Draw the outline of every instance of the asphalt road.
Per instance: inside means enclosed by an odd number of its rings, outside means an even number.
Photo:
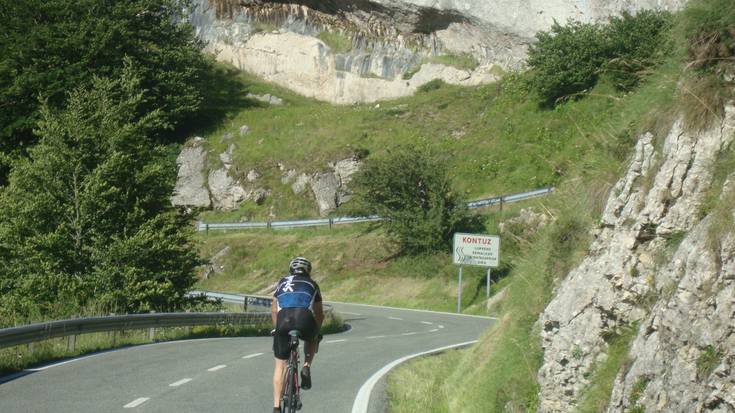
[[[272,412],[271,380],[273,368],[272,339],[268,337],[204,339],[153,344],[101,353],[38,369],[0,384],[0,412],[95,412]],[[376,373],[398,359],[430,350],[475,340],[493,321],[487,318],[351,304],[333,303],[334,307],[353,328],[348,332],[325,336],[312,368],[313,388],[302,392],[303,412],[365,412],[361,407],[369,402],[368,412],[385,412],[385,400],[382,382]],[[371,392],[366,382],[376,383],[375,390]]]

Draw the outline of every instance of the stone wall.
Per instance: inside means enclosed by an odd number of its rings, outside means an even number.
[[[652,411],[697,411],[708,400],[715,404],[730,403],[722,392],[732,388],[732,346],[726,345],[735,327],[732,316],[732,239],[725,241],[718,254],[706,253],[706,221],[699,222],[698,212],[711,183],[713,165],[718,154],[729,145],[735,136],[735,107],[730,106],[722,123],[704,133],[688,132],[678,120],[658,150],[652,135],[646,134],[638,140],[634,157],[625,175],[614,187],[587,257],[560,285],[553,299],[540,317],[544,358],[539,374],[541,412],[571,412],[585,390],[595,366],[605,359],[607,347],[605,337],[615,333],[619,327],[638,321],[640,328],[630,356],[636,362],[618,384],[610,411],[627,411],[632,384],[641,376],[650,377],[663,372],[674,374],[651,381],[642,401]],[[708,378],[698,378],[691,372],[696,371],[697,359],[707,344],[725,345],[729,359]],[[672,238],[688,234],[668,264],[662,265]],[[703,285],[717,285],[717,291],[703,292]],[[650,311],[651,299],[660,299]],[[735,406],[731,405],[721,411],[735,411]]]

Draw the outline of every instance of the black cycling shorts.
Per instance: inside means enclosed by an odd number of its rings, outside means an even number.
[[[299,330],[301,334],[300,336],[304,341],[312,342],[317,339],[318,331],[316,321],[313,314],[309,309],[303,308],[284,308],[279,311],[277,315],[277,322],[273,345],[274,356],[279,359],[286,360],[289,358],[289,338],[288,333],[292,330]]]

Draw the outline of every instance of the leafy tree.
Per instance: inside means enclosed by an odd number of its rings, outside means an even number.
[[[138,107],[139,115],[158,109],[160,113],[151,132],[159,136],[199,108],[202,92],[201,75],[207,70],[208,62],[200,52],[201,44],[195,39],[191,27],[182,23],[179,17],[186,0],[31,0],[0,0],[0,19],[4,22],[0,36],[0,151],[8,154],[19,147],[26,148],[36,140],[32,132],[41,116],[40,96],[50,108],[61,108],[65,102],[70,90],[90,84],[94,76],[115,78],[120,76],[125,58],[130,59],[137,70],[142,87],[149,90]]]
[[[470,213],[465,204],[453,190],[446,163],[440,158],[427,150],[408,147],[399,147],[387,152],[386,156],[375,158],[368,158],[364,167],[352,181],[359,212],[367,214],[377,214],[387,219],[379,224],[385,226],[388,234],[398,246],[403,254],[416,254],[451,249],[452,235],[458,231],[471,231],[484,227],[481,218]]]
[[[200,262],[190,240],[190,230],[186,217],[171,209],[169,198],[173,186],[175,169],[162,147],[152,145],[148,136],[160,123],[165,113],[155,110],[139,118],[140,108],[148,103],[132,68],[133,62],[124,63],[122,77],[117,80],[94,78],[91,86],[78,88],[68,95],[66,109],[57,111],[43,105],[37,132],[40,142],[29,150],[29,157],[16,161],[8,185],[0,191],[0,308],[7,314],[63,316],[83,308],[122,312],[177,309],[186,303],[185,292],[195,281],[193,270]]]

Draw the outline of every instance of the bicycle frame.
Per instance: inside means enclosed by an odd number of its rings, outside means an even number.
[[[300,393],[300,386],[298,374],[299,358],[298,348],[299,342],[299,337],[300,333],[296,330],[289,331],[290,340],[289,344],[290,350],[290,354],[285,371],[281,393],[281,411],[284,413],[294,413],[301,408]]]

